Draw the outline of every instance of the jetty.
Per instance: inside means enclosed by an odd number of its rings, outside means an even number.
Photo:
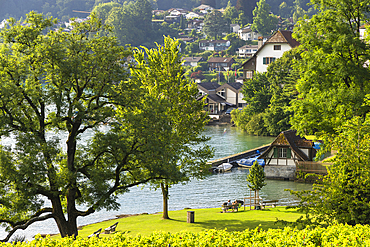
[[[237,161],[244,158],[250,158],[255,156],[258,154],[257,150],[260,153],[264,152],[270,145],[270,144],[262,146],[252,149],[248,150],[235,154],[225,157],[210,161],[207,163],[211,164],[212,169],[216,168],[219,165],[227,162],[233,165],[233,167],[237,167],[238,166],[236,162]]]

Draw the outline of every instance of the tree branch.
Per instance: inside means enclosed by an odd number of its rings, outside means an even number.
[[[27,228],[30,225],[34,223],[39,221],[43,221],[48,219],[50,218],[54,218],[54,215],[52,214],[47,214],[49,215],[44,215],[46,216],[32,218],[24,224],[20,225],[19,225],[15,227],[10,231],[5,239],[0,240],[0,242],[7,242],[10,238],[15,232],[16,231],[20,229],[23,230]]]

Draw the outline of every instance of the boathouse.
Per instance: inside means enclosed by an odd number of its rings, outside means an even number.
[[[295,177],[296,167],[299,162],[305,161],[311,161],[315,158],[316,154],[316,150],[314,147],[314,142],[303,137],[298,136],[295,130],[288,130],[280,133],[277,137],[272,143],[259,157],[259,159],[264,159],[266,164],[264,169],[266,178],[286,179],[293,180]]]

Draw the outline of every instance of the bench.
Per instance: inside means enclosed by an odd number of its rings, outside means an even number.
[[[118,224],[118,222],[116,222],[116,223],[105,229],[105,234],[107,234],[115,232],[116,228]]]
[[[90,238],[96,236],[98,239],[101,232],[102,228],[101,228],[99,229],[87,237]]]
[[[268,201],[262,201],[261,205],[264,209],[266,206],[276,207],[276,205],[278,202],[278,200],[270,200]]]
[[[234,211],[235,209],[237,213],[238,211],[238,207],[239,209],[240,204],[232,205],[228,205],[224,203],[222,206],[223,213],[225,213],[228,211],[226,210],[232,209]]]

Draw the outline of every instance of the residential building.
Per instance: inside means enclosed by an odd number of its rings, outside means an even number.
[[[183,60],[183,65],[186,66],[190,66],[194,67],[198,66],[198,63],[203,61],[205,60],[201,57],[184,57]]]
[[[238,57],[250,57],[254,55],[257,51],[258,49],[258,45],[245,45],[239,48],[238,49],[237,54],[238,52]]]
[[[205,110],[212,114],[219,114],[226,111],[229,107],[242,107],[246,105],[246,102],[242,99],[243,97],[241,90],[243,83],[227,83],[223,85],[219,85],[218,83],[214,82],[206,82],[204,83],[197,83],[200,94],[199,100],[205,97],[207,97],[205,101],[206,105]]]
[[[188,20],[187,23],[188,29],[191,29],[202,30],[202,28],[204,24],[203,20],[193,19],[192,20]]]
[[[181,8],[172,8],[166,11],[172,16],[176,16],[183,15],[185,16],[189,11]]]
[[[215,9],[209,5],[207,5],[203,4],[199,6],[194,9],[199,9],[201,13],[206,14],[212,11],[213,10]]]
[[[231,65],[236,62],[235,61],[233,58],[219,57],[212,57],[207,61],[209,69],[209,70],[224,71],[230,70],[231,69]]]
[[[255,71],[262,73],[267,71],[267,67],[273,62],[277,59],[281,57],[287,51],[299,45],[299,42],[292,38],[292,32],[288,31],[283,31],[281,30],[274,33],[258,50],[252,57],[242,64],[243,70],[243,79],[251,79]]]
[[[204,16],[204,14],[193,12],[192,11],[190,12],[185,15],[186,19],[190,19],[202,17]]]
[[[226,40],[201,40],[199,43],[199,49],[201,50],[205,50],[218,51],[227,50],[230,46],[230,41]]]
[[[249,27],[251,26],[249,26],[242,28],[237,31],[238,33],[239,38],[246,41],[249,40],[257,40],[260,35],[256,32],[252,31],[253,30]]]
[[[313,161],[316,155],[316,151],[315,147],[314,142],[303,137],[298,136],[295,130],[288,130],[280,133],[277,137],[271,144],[259,157],[259,159],[265,159],[265,173],[266,177],[271,178],[282,178],[293,179],[295,178],[296,166],[301,162],[308,162]]]
[[[240,29],[240,25],[238,24],[230,24],[230,31],[234,33],[238,33],[238,32]]]

